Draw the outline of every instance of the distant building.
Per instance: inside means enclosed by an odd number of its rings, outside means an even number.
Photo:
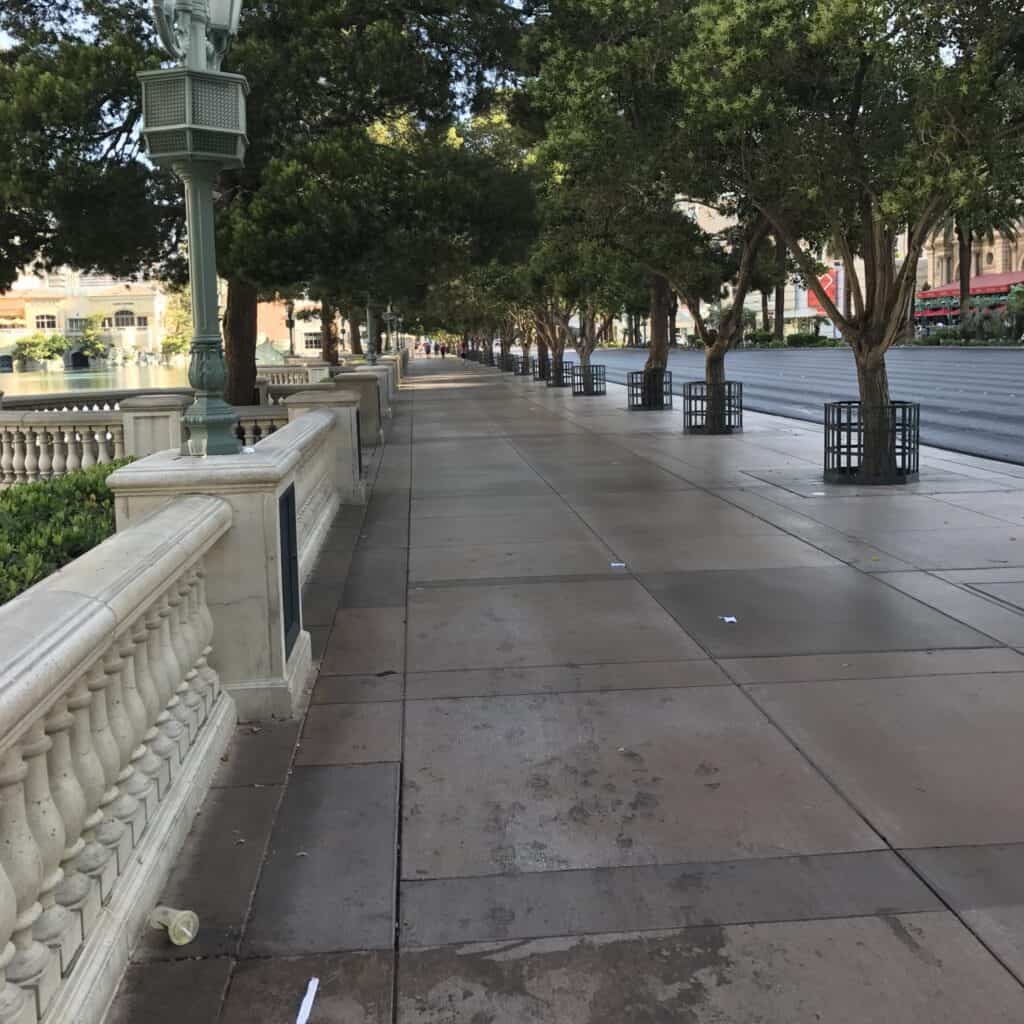
[[[974,278],[990,274],[1010,274],[1014,272],[1024,271],[1024,222],[1014,237],[999,232],[976,241],[972,247],[970,276]],[[924,255],[927,262],[926,281],[934,289],[959,281],[959,259],[957,237],[953,230],[942,230],[935,233],[926,246]]]

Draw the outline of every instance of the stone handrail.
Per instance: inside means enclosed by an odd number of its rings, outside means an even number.
[[[194,393],[189,387],[162,389],[149,388],[133,389],[85,390],[25,395],[4,396],[0,405],[0,409],[7,411],[13,410],[59,412],[66,411],[102,411],[119,410],[121,402],[126,399],[155,395],[176,395],[192,397]]]
[[[98,1023],[126,962],[131,946],[154,903],[229,738],[235,713],[211,663],[215,648],[212,619],[207,602],[204,557],[232,525],[231,505],[217,497],[184,496],[95,548],[0,609],[0,633],[5,639],[5,658],[0,673],[0,1003],[5,1021]]]
[[[77,470],[110,463],[126,455],[123,418],[120,411],[94,412],[24,412],[0,410],[0,487],[64,476]]]

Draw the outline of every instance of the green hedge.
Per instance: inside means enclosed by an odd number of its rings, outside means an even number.
[[[16,485],[0,492],[0,603],[8,601],[108,538],[115,530],[113,495],[105,483],[109,474],[125,462],[121,462],[72,473],[54,480]]]

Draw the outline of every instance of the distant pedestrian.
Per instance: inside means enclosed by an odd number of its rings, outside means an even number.
[[[447,344],[442,343],[440,347],[440,353],[442,359],[446,358],[447,352]]]
[[[425,355],[429,358],[431,354],[431,342],[426,342],[424,347],[425,349]]]

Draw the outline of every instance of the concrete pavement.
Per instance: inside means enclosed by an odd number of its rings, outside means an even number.
[[[203,929],[193,946],[171,951],[156,934],[139,949],[110,1021],[292,1022],[310,976],[321,978],[312,1024],[625,1024],[865,1024],[983,1024],[1024,1020],[1024,816],[1019,786],[1024,755],[1024,468],[926,450],[920,483],[896,489],[837,488],[820,483],[821,433],[808,425],[751,414],[746,434],[729,438],[682,437],[680,413],[626,413],[623,389],[584,399],[485,369],[434,360],[417,362],[403,390],[366,514],[344,513],[304,598],[320,669],[304,724],[242,728],[165,897],[199,912]]]

